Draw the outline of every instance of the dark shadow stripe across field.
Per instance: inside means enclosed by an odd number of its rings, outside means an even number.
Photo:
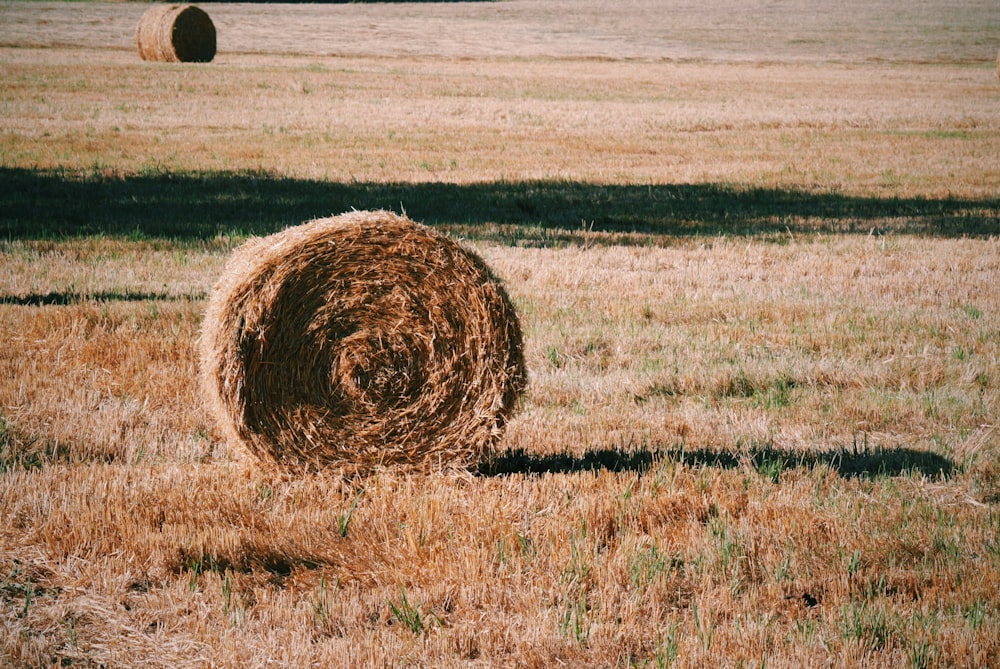
[[[129,176],[69,173],[64,171],[0,168],[0,239],[39,239],[99,235],[147,238],[203,239],[232,234],[267,234],[304,221],[356,209],[404,210],[411,218],[467,236],[523,245],[551,245],[585,240],[592,243],[646,243],[649,236],[782,235],[813,232],[881,233],[916,234],[947,237],[1000,235],[1000,198],[894,198],[856,197],[837,193],[719,184],[608,185],[571,181],[499,181],[467,184],[419,183],[331,182],[285,178],[264,173],[159,173]]]
[[[0,295],[0,304],[4,304],[24,306],[62,306],[87,302],[133,302],[190,300],[195,301],[205,299],[206,295],[202,293],[187,295],[174,295],[156,292],[129,291],[101,291],[86,293],[71,291],[56,291],[45,293],[34,293],[23,295]]]
[[[950,459],[934,453],[909,449],[843,448],[819,452],[798,452],[769,447],[762,447],[739,453],[705,450],[688,450],[681,448],[646,450],[605,449],[585,452],[581,457],[567,453],[547,454],[533,454],[520,449],[503,452],[490,462],[482,464],[479,474],[486,476],[500,476],[514,474],[572,473],[603,470],[617,472],[629,471],[646,472],[660,462],[673,462],[693,467],[709,467],[732,469],[748,466],[777,483],[782,472],[790,468],[827,466],[846,478],[864,478],[868,479],[917,474],[933,478],[949,478],[956,472],[956,466]]]

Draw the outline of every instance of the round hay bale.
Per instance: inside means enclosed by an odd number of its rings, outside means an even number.
[[[201,380],[208,407],[229,441],[241,445],[258,459],[298,470],[331,469],[351,476],[393,463],[415,471],[464,470],[490,456],[526,384],[521,329],[513,307],[501,284],[481,259],[436,231],[387,211],[350,213],[314,221],[245,243],[231,257],[209,300],[200,338]]]
[[[142,60],[168,62],[209,62],[214,58],[216,51],[216,31],[210,17],[201,9],[193,5],[156,5],[147,10],[140,19],[137,29],[136,37],[139,54]]]

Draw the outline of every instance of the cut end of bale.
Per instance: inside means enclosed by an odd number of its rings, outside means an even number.
[[[355,212],[310,222],[245,244],[234,253],[210,298],[200,340],[202,384],[209,408],[227,439],[245,448],[259,460],[292,469],[335,470],[348,475],[365,473],[389,464],[417,471],[467,470],[489,458],[526,384],[521,329],[514,309],[501,284],[481,259],[438,232],[390,212]]]
[[[168,62],[210,62],[216,54],[216,31],[210,17],[201,9],[193,5],[157,5],[152,7],[143,14],[137,28],[136,37],[139,54],[142,60]]]

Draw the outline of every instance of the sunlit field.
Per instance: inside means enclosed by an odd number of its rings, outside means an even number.
[[[513,2],[320,5],[205,4],[220,34],[217,59],[200,65],[142,62],[133,35],[145,3],[0,3],[0,666],[163,667],[1000,667],[1000,331],[1000,11],[994,2],[846,3],[818,10],[809,3],[683,3]],[[247,238],[350,209],[390,209],[440,229],[481,255],[505,284],[523,327],[529,387],[495,454],[465,473],[418,475],[395,468],[345,480],[333,473],[289,474],[224,442],[198,391],[197,340],[207,298],[230,253]]]

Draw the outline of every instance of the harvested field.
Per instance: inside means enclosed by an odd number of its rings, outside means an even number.
[[[0,666],[184,667],[316,666],[675,667],[725,666],[988,667],[1000,665],[1000,422],[1000,87],[995,66],[1000,20],[995,2],[843,3],[818,13],[811,3],[623,3],[610,19],[599,1],[344,5],[210,5],[219,54],[207,64],[143,63],[135,52],[135,26],[146,4],[0,3],[0,514]],[[285,472],[259,466],[225,441],[199,393],[197,343],[210,293],[232,252],[249,238],[353,209],[389,209],[431,226],[476,252],[501,280],[521,323],[529,386],[493,457],[462,473],[419,473],[391,466],[351,479],[327,471]]]

